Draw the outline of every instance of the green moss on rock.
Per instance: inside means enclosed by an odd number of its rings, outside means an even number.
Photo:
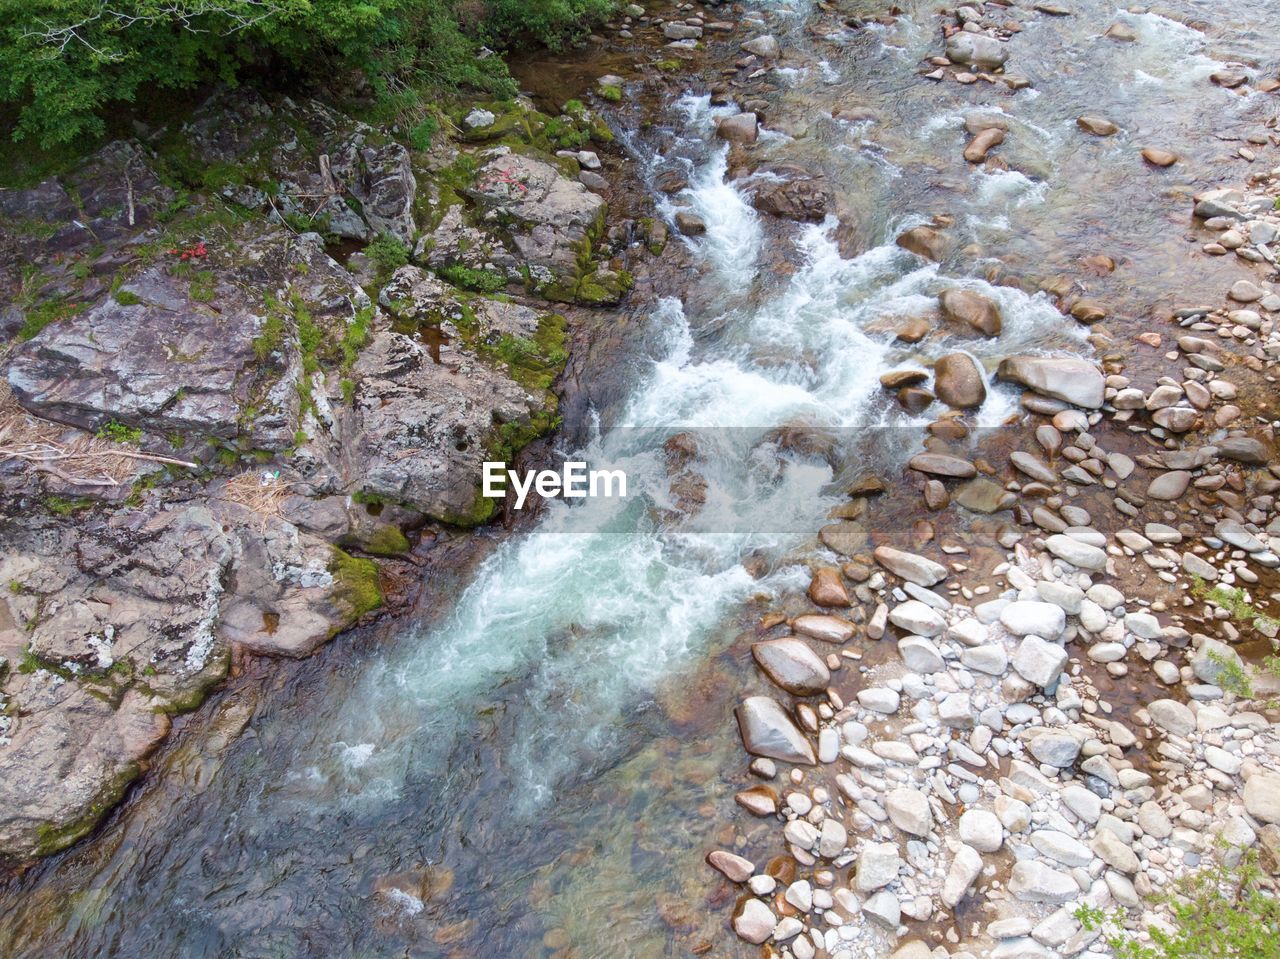
[[[333,595],[334,600],[349,609],[351,619],[355,620],[382,605],[383,600],[378,577],[378,567],[373,561],[354,557],[340,549],[334,548],[328,569],[334,578]]]

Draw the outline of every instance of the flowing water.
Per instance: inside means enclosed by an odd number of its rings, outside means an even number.
[[[707,222],[706,235],[683,242],[693,267],[645,313],[649,352],[614,359],[637,371],[631,394],[591,436],[578,457],[627,469],[630,497],[551,505],[534,526],[498,544],[477,567],[428,586],[434,611],[419,622],[343,638],[308,661],[260,673],[270,690],[252,697],[240,686],[212,701],[97,837],[0,887],[0,954],[16,956],[257,956],[644,957],[687,954],[704,941],[735,955],[723,927],[728,903],[700,860],[714,843],[767,850],[768,828],[735,815],[731,795],[744,777],[730,710],[743,693],[762,689],[736,636],[767,602],[783,608],[808,581],[800,560],[847,477],[871,470],[890,476],[931,417],[904,413],[877,382],[881,372],[962,348],[986,363],[1023,349],[1093,353],[1085,333],[1031,288],[1062,273],[1119,308],[1107,327],[1126,340],[1156,308],[1192,302],[1199,278],[1183,256],[1190,192],[1245,173],[1232,142],[1203,135],[1255,130],[1275,100],[1218,89],[1206,79],[1221,63],[1238,59],[1275,75],[1280,12],[1266,0],[1231,4],[1173,0],[1155,13],[1130,14],[1095,0],[1074,2],[1075,17],[1026,16],[1008,67],[1031,78],[1031,90],[920,80],[919,61],[941,49],[934,2],[905,2],[894,22],[854,30],[808,3],[750,5],[742,33],[775,32],[788,55],[775,76],[761,165],[789,163],[825,174],[837,203],[825,224],[767,222],[747,202],[750,180],[726,179],[731,157],[712,134],[717,108],[698,84],[650,112],[653,125],[623,137],[643,177],[680,170],[689,188],[657,201],[664,217],[688,207]],[[949,284],[997,298],[1006,319],[999,341],[943,335],[910,347],[894,341],[890,319],[926,313]],[[687,518],[674,514],[663,439],[686,429],[696,438],[707,502]],[[965,115],[977,111],[1007,114],[1006,171],[985,172],[962,161]],[[955,217],[956,254],[937,266],[896,248],[893,236],[940,213]],[[781,441],[777,426],[824,428],[837,450],[814,457]],[[995,384],[973,422],[996,427],[1017,411],[1016,395]],[[1107,140],[1083,136],[1073,122],[1083,112],[1106,115],[1127,131]],[[1150,171],[1136,155],[1143,145],[1169,146],[1186,158],[1170,171]],[[1089,253],[1107,253],[1120,267],[1108,277],[1085,277],[1078,264]],[[1101,39],[1112,21],[1132,27],[1135,43]],[[848,3],[843,15],[882,13],[870,3]]]

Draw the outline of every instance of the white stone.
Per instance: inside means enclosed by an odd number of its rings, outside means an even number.
[[[944,905],[953,908],[962,900],[982,870],[983,861],[979,851],[971,846],[962,844],[956,852],[944,882],[941,898]]]
[[[973,647],[964,650],[961,656],[961,662],[967,668],[990,675],[1002,675],[1008,668],[1008,655],[1002,644],[988,644],[982,646]]]
[[[1016,601],[1011,603],[1001,611],[1000,621],[1011,634],[1018,636],[1034,635],[1047,639],[1056,639],[1064,630],[1066,622],[1066,615],[1063,608],[1055,604],[1030,601]]]
[[[1034,860],[1023,860],[1014,864],[1008,885],[1009,891],[1020,901],[1057,904],[1073,900],[1081,891],[1074,879],[1068,874]]]
[[[905,832],[922,838],[927,837],[932,824],[932,815],[927,798],[923,792],[907,787],[901,787],[890,791],[885,799],[885,808],[893,824]]]
[[[859,892],[870,893],[895,881],[902,863],[896,843],[871,843],[864,846],[860,852],[854,880],[854,885]]]
[[[1013,668],[1028,681],[1043,687],[1051,686],[1059,678],[1068,661],[1068,656],[1064,648],[1035,635],[1029,635],[1022,640],[1013,658]]]
[[[734,932],[742,939],[752,944],[762,944],[772,935],[777,919],[767,905],[758,899],[751,898],[744,901],[740,909],[733,919]]]
[[[898,642],[898,650],[904,662],[908,668],[923,674],[938,672],[944,668],[944,661],[936,646],[928,639],[921,636],[908,636]]]
[[[996,852],[1003,844],[1003,828],[998,818],[993,812],[982,809],[968,809],[959,818],[958,831],[960,840],[981,852]]]
[[[898,627],[914,635],[926,637],[939,636],[946,628],[945,620],[936,610],[917,600],[910,600],[895,607],[889,614],[889,620]]]

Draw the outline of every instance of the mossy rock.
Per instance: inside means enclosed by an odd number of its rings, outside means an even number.
[[[377,564],[370,560],[354,557],[342,550],[335,547],[328,568],[334,579],[332,597],[335,602],[347,609],[350,622],[381,606],[383,601]]]
[[[410,551],[411,546],[406,536],[396,525],[389,523],[380,525],[363,538],[361,546],[365,551],[373,555],[389,557],[402,555]]]

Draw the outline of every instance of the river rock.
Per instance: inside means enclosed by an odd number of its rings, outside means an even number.
[[[1185,738],[1195,732],[1197,726],[1195,716],[1186,705],[1171,699],[1158,699],[1148,704],[1148,711],[1154,723],[1162,729],[1174,735]]]
[[[846,557],[854,557],[864,551],[868,541],[867,531],[860,523],[849,521],[826,524],[819,530],[819,540],[828,548]]]
[[[1151,147],[1146,147],[1141,150],[1141,156],[1145,161],[1153,166],[1160,167],[1168,167],[1177,162],[1178,158],[1177,154],[1161,148]]]
[[[1245,807],[1250,816],[1262,823],[1271,824],[1280,823],[1280,773],[1268,772],[1256,772],[1245,781],[1243,796]]]
[[[1155,477],[1150,483],[1147,490],[1147,496],[1154,500],[1169,501],[1178,499],[1186,490],[1191,480],[1191,473],[1184,470],[1173,470]]]
[[[982,371],[972,357],[964,353],[951,353],[938,360],[934,368],[935,381],[934,388],[936,395],[946,404],[957,409],[969,409],[981,406],[986,397],[986,388]]]
[[[706,862],[734,883],[744,883],[755,873],[755,866],[751,861],[733,853],[722,850],[714,850],[707,855]]]
[[[897,827],[908,834],[923,838],[927,837],[932,826],[932,815],[927,798],[923,792],[907,787],[900,787],[890,791],[885,798],[884,804],[890,820]]]
[[[1045,539],[1045,544],[1050,553],[1078,568],[1102,572],[1106,568],[1107,556],[1104,550],[1064,534],[1055,534]]]
[[[851,605],[851,599],[838,569],[834,567],[823,567],[815,571],[807,591],[810,600],[817,605],[827,607],[847,607]]]
[[[1119,132],[1119,127],[1112,121],[1092,115],[1083,115],[1077,119],[1077,126],[1086,132],[1099,137],[1109,137]]]
[[[998,305],[991,299],[972,291],[959,288],[945,290],[939,297],[939,303],[944,317],[952,322],[964,324],[988,337],[998,337],[1002,329],[1002,316]]]
[[[782,170],[775,169],[768,172],[783,174],[781,179],[769,179],[757,186],[752,198],[753,207],[774,216],[801,222],[820,222],[826,217],[831,201],[830,192],[823,179],[809,175],[795,167]]]
[[[856,628],[848,621],[835,616],[823,614],[805,614],[795,618],[791,626],[797,633],[826,642],[837,644],[846,642],[856,634]]]
[[[978,851],[987,853],[997,851],[1003,843],[1003,828],[997,816],[988,810],[978,809],[968,809],[961,815],[958,825],[958,833],[960,840]]]
[[[732,919],[733,928],[738,937],[752,944],[763,944],[772,934],[777,921],[775,915],[763,901],[753,898],[747,898],[742,901]]]
[[[1000,621],[1010,633],[1016,636],[1025,636],[1033,634],[1043,638],[1056,639],[1065,628],[1066,622],[1065,611],[1055,604],[1019,600],[1009,604],[1000,612]]]
[[[893,608],[889,614],[889,620],[901,629],[918,636],[933,637],[940,635],[946,628],[945,621],[938,611],[918,600],[909,600]]]
[[[1207,637],[1198,648],[1191,662],[1193,672],[1203,682],[1218,685],[1226,672],[1236,673],[1243,671],[1244,666],[1240,656],[1235,650],[1220,641]]]
[[[1031,635],[1023,638],[1012,660],[1013,667],[1019,674],[1030,682],[1042,687],[1052,686],[1062,674],[1068,660],[1068,655],[1064,649],[1037,636]]]
[[[734,143],[741,143],[748,144],[756,142],[758,137],[759,123],[758,116],[752,112],[746,112],[723,118],[717,123],[716,132],[719,137]]]
[[[830,682],[830,674],[823,660],[805,643],[799,639],[783,638],[752,644],[752,653],[758,665],[775,684],[787,691],[800,696],[818,695],[824,691]]]
[[[988,128],[978,133],[966,146],[963,154],[966,161],[972,163],[981,163],[986,159],[990,150],[1004,141],[1006,132],[997,128]]]
[[[771,698],[763,696],[751,696],[734,710],[745,749],[751,754],[787,762],[814,766],[817,761],[812,745],[807,738],[795,725],[781,705]]]
[[[902,862],[896,843],[866,843],[860,851],[854,879],[854,886],[860,893],[871,893],[888,885],[897,879]]]
[[[1055,904],[1069,902],[1080,894],[1080,889],[1071,875],[1034,860],[1022,860],[1014,864],[1008,885],[1009,890],[1017,900],[1028,902]]]
[[[774,36],[766,34],[747,41],[741,44],[741,48],[746,52],[767,59],[774,59],[778,58],[780,51],[779,43]]]
[[[982,871],[983,860],[978,850],[971,845],[961,844],[957,850],[945,878],[940,900],[948,907],[954,909],[967,893]]]
[[[1129,843],[1123,840],[1111,830],[1106,828],[1099,828],[1091,844],[1091,848],[1105,863],[1123,873],[1132,875],[1140,869],[1140,861]]]
[[[935,585],[946,579],[948,570],[940,564],[921,556],[889,547],[877,547],[873,554],[876,561],[886,569],[905,580],[927,588]]]
[[[982,34],[962,31],[954,34],[946,41],[946,56],[950,61],[986,69],[993,69],[1001,66],[1006,62],[1008,55],[1006,48],[1000,41]]]
[[[908,463],[909,467],[920,472],[952,478],[969,478],[976,475],[976,469],[971,463],[953,456],[937,453],[921,453],[911,458]]]
[[[1078,756],[1081,748],[1080,742],[1068,732],[1049,730],[1036,735],[1030,742],[1028,747],[1030,752],[1039,762],[1060,768],[1066,768],[1072,765]]]
[[[1105,382],[1100,371],[1091,362],[1073,358],[1054,358],[1026,355],[1010,356],[1001,362],[997,371],[997,378],[1018,383],[1038,393],[1087,409],[1100,408],[1104,400]]]
[[[1092,862],[1094,856],[1089,847],[1075,838],[1061,831],[1050,829],[1037,829],[1029,836],[1031,844],[1036,850],[1057,863],[1071,868],[1087,866]]]
[[[1265,464],[1269,457],[1268,448],[1260,441],[1254,438],[1245,436],[1228,436],[1214,443],[1220,458],[1248,464],[1257,465]]]
[[[923,674],[929,674],[941,671],[946,665],[935,644],[928,639],[920,636],[907,636],[898,643],[899,652],[906,666],[915,672]]]
[[[908,251],[928,259],[939,262],[944,259],[948,251],[949,244],[946,238],[940,231],[929,226],[922,225],[909,229],[898,236],[895,241],[898,246]]]

